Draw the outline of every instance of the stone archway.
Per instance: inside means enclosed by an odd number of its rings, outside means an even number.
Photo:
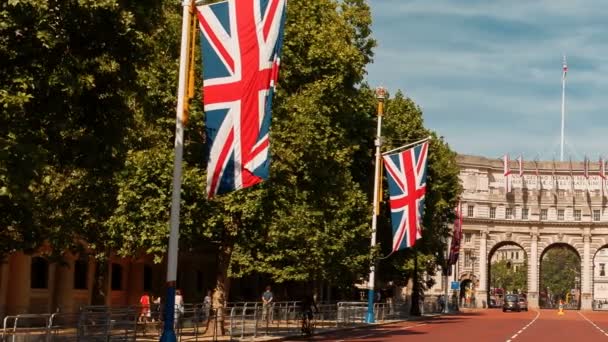
[[[515,293],[527,295],[528,291],[528,256],[524,246],[514,241],[507,240],[496,243],[491,249],[488,254],[488,278],[487,287],[488,300],[487,298],[488,307],[501,307],[504,295],[510,293]]]
[[[556,308],[561,300],[567,309],[580,309],[581,305],[581,292],[582,270],[581,263],[582,259],[580,254],[574,247],[566,243],[559,242],[548,245],[540,255],[539,282],[539,307],[544,308]]]
[[[593,288],[592,287],[593,294],[593,299],[592,306],[594,310],[608,310],[608,245],[604,245],[598,248],[593,258],[592,280]]]
[[[475,297],[476,279],[474,279],[474,276],[469,274],[470,275],[463,275],[460,282],[459,303],[460,307],[475,307]]]

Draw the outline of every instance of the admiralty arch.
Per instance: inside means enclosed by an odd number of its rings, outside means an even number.
[[[459,155],[460,178],[464,189],[461,202],[463,217],[463,237],[460,257],[454,274],[459,282],[470,281],[475,291],[475,306],[487,307],[490,300],[490,262],[500,248],[511,245],[522,249],[527,261],[527,297],[530,308],[538,308],[543,291],[540,287],[540,266],[543,255],[552,248],[558,246],[572,250],[580,261],[580,276],[576,283],[577,309],[593,309],[596,303],[608,299],[608,277],[604,268],[608,262],[608,181],[603,179],[599,161],[589,162],[585,173],[585,162],[533,161],[524,161],[521,175],[518,161],[510,160],[509,167],[512,187],[510,192],[506,191],[503,160],[467,155]]]

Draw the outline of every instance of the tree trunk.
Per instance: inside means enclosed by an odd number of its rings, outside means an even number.
[[[410,315],[415,316],[421,316],[420,303],[421,296],[420,295],[420,288],[418,270],[418,265],[417,254],[418,253],[414,252],[414,268],[411,301]]]
[[[231,280],[228,276],[228,270],[230,263],[231,256],[234,246],[234,239],[229,239],[228,241],[224,241],[223,245],[219,248],[218,261],[218,272],[216,276],[216,282],[214,291],[212,297],[212,306],[214,315],[212,317],[208,322],[205,336],[225,336],[225,330],[224,324],[225,320],[225,314],[224,309],[229,293]]]

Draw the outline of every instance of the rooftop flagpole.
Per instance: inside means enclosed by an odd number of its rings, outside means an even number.
[[[382,142],[381,131],[381,127],[383,112],[383,106],[386,95],[386,88],[378,87],[375,92],[378,101],[377,114],[377,132],[375,142],[375,166],[374,179],[373,202],[372,224],[371,247],[373,248],[376,244],[377,215],[379,214],[379,189],[381,185],[380,173],[381,169],[381,148]],[[376,261],[372,260],[369,277],[368,286],[368,305],[366,319],[366,323],[375,323],[374,304],[375,295],[374,291],[375,283],[375,265]]]
[[[565,94],[566,82],[567,68],[566,57],[564,54],[563,59],[562,82],[562,90],[561,113],[561,133],[560,156],[560,161],[564,161],[564,139],[565,117]]]
[[[189,0],[182,0],[183,12],[178,87],[176,117],[175,148],[172,196],[170,219],[170,232],[167,259],[167,296],[165,302],[165,316],[163,331],[159,341],[164,342],[175,342],[177,339],[174,329],[175,309],[175,296],[177,275],[177,271],[180,212],[180,198],[182,174],[183,139],[184,127],[187,78],[188,65],[189,61],[190,33],[193,1]]]

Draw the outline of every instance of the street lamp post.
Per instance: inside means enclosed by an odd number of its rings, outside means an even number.
[[[374,182],[373,203],[372,224],[371,247],[373,248],[376,244],[377,215],[379,214],[379,195],[381,163],[381,148],[382,142],[381,131],[381,127],[383,112],[383,106],[386,95],[386,88],[378,87],[375,92],[376,98],[378,100],[377,115],[377,132],[375,142],[375,163]],[[372,260],[369,277],[368,286],[368,305],[366,319],[366,323],[374,323],[374,301],[375,295],[374,291],[375,283],[375,260]]]
[[[443,273],[444,277],[445,289],[443,305],[443,312],[447,314],[449,311],[449,289],[450,291],[449,284],[450,286],[449,279],[449,268],[451,267],[449,258],[450,256],[450,250],[451,242],[448,236],[445,240],[446,245],[444,251],[444,271]]]
[[[471,275],[472,273],[471,290],[471,305],[475,305],[474,301],[475,297],[475,288],[476,286],[475,282],[477,278],[477,277],[475,274],[475,262],[477,258],[475,255],[471,256],[472,266]]]

